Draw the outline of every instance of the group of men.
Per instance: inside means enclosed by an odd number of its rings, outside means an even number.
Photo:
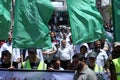
[[[119,62],[120,52],[120,42],[114,42],[113,47],[113,49],[109,51],[108,46],[109,46],[108,44],[106,48],[106,44],[105,41],[99,40],[92,43],[86,43],[79,45],[73,45],[72,42],[71,36],[68,28],[68,33],[65,33],[64,30],[59,34],[57,34],[54,32],[49,33],[51,34],[52,48],[50,49],[44,50],[32,48],[26,49],[24,53],[25,55],[23,56],[22,50],[18,48],[13,48],[12,50],[12,43],[11,41],[12,37],[10,37],[9,36],[8,41],[2,43],[0,50],[1,51],[0,55],[1,54],[0,58],[1,58],[0,68],[7,68],[12,69],[16,68],[23,69],[28,69],[47,70],[75,70],[75,73],[74,80],[97,80],[97,78],[96,73],[105,72],[107,72],[108,73],[111,80],[119,80],[119,72],[120,72],[119,68],[120,60]],[[63,35],[58,37],[57,36],[61,34]],[[111,55],[110,53],[111,51]],[[67,36],[68,35],[70,36]],[[60,38],[61,37],[63,38]]]

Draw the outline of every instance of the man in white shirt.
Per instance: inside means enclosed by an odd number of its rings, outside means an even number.
[[[58,49],[57,53],[57,57],[59,57],[61,62],[61,68],[62,66],[65,70],[66,68],[66,64],[70,61],[72,60],[73,53],[71,52],[73,52],[70,47],[66,45],[66,40],[62,40],[61,45],[62,46]]]
[[[94,49],[89,51],[90,52],[95,51],[97,54],[96,60],[96,64],[101,65],[99,66],[105,67],[106,60],[108,59],[108,56],[105,50],[101,49],[101,42],[99,41],[95,41],[94,44]]]

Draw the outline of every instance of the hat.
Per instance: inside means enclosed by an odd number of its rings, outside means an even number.
[[[88,58],[93,57],[91,58],[96,58],[97,55],[96,52],[91,52],[88,54]]]
[[[114,47],[120,46],[120,42],[114,42]]]

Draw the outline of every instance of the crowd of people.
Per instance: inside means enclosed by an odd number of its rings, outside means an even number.
[[[115,66],[120,63],[119,59],[120,55],[120,42],[109,42],[106,37],[106,39],[99,40],[94,42],[78,44],[79,45],[73,45],[71,32],[70,31],[70,27],[62,27],[58,29],[54,27],[52,27],[50,32],[52,44],[52,48],[50,49],[45,50],[32,48],[26,49],[12,48],[12,37],[10,34],[7,41],[1,40],[0,43],[0,68],[17,69],[27,69],[46,70],[73,70],[77,71],[75,73],[74,80],[97,80],[97,77],[95,76],[95,72],[106,72],[108,73],[111,80],[118,80],[119,78],[119,66]],[[111,74],[113,75],[115,76],[111,76]]]

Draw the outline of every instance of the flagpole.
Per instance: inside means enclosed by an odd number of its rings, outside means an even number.
[[[113,41],[115,42],[116,40],[115,36],[116,38],[115,28],[116,24],[115,23],[115,17],[114,12],[115,14],[114,8],[114,4],[113,0],[112,0],[111,5],[112,3],[112,18],[113,22],[111,23],[113,23],[113,27],[114,31],[113,30],[114,37]],[[114,51],[114,50],[113,49],[113,51]]]
[[[9,32],[12,37],[13,37],[12,34],[13,36],[13,32],[14,20],[14,0],[11,0],[11,21],[10,32]],[[12,67],[13,65],[13,46],[12,48],[12,52],[11,56],[12,54],[11,59],[11,64],[10,68],[14,68]],[[11,45],[12,45],[12,44],[11,43]]]

